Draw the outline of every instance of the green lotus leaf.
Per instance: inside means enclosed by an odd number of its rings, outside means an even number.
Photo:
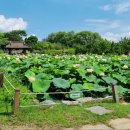
[[[80,84],[72,84],[71,88],[73,92],[74,91],[81,91],[83,88],[84,87]]]
[[[35,73],[29,70],[25,72],[25,76],[28,78],[33,77],[35,77]]]
[[[43,73],[39,73],[41,74],[36,75],[36,79],[44,79],[45,78],[47,74]]]
[[[32,84],[33,92],[45,92],[49,89],[51,81],[49,80],[35,80]]]
[[[127,78],[124,76],[119,75],[121,74],[112,74],[112,76],[121,82],[126,84],[127,82]]]
[[[119,94],[123,94],[130,91],[129,89],[125,88],[120,85],[118,85],[117,88]]]
[[[112,84],[110,85],[114,84],[117,84],[117,80],[114,79],[110,77],[102,77],[102,79],[108,84]]]
[[[84,83],[83,86],[84,89],[93,90],[95,86],[93,85],[95,84],[89,83]]]
[[[69,81],[66,80],[61,78],[55,78],[52,80],[55,87],[58,88],[66,89],[70,87],[70,85]]]

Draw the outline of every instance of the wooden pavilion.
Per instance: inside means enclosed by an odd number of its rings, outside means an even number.
[[[18,41],[14,42],[9,43],[11,44],[6,45],[5,49],[7,53],[12,54],[19,54],[23,53],[26,54],[28,50],[29,52],[31,49],[32,48],[22,42],[16,42]]]

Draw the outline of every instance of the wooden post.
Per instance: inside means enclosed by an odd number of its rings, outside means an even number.
[[[3,85],[3,78],[4,80],[3,76],[4,77],[3,75],[4,74],[0,72],[0,89]]]
[[[117,86],[113,84],[112,87],[113,100],[117,103],[119,103],[119,97],[117,89]]]
[[[14,106],[13,110],[13,114],[16,115],[18,111],[19,107],[19,102],[20,90],[19,89],[15,89],[14,100],[14,104],[13,108]]]

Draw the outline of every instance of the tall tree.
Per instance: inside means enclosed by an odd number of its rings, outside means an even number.
[[[73,45],[79,48],[76,48],[80,50],[80,52],[87,53],[92,53],[94,44],[95,44],[99,43],[102,38],[101,37],[98,33],[93,32],[89,31],[83,31],[76,33],[74,37],[74,44],[76,45]],[[77,51],[78,53],[78,50]]]
[[[19,42],[23,41],[23,37],[27,36],[27,34],[25,30],[13,30],[13,31],[5,33],[5,37],[8,38],[9,41],[21,41]]]
[[[119,41],[121,52],[121,53],[125,53],[125,54],[129,52],[130,52],[130,38],[125,37],[123,38]]]
[[[5,34],[1,32],[0,33],[0,49],[4,49],[5,45],[6,45],[10,42],[9,41],[6,37],[5,39]]]
[[[33,35],[29,36],[28,38],[25,38],[25,43],[31,46],[33,46],[38,42],[38,38],[35,36],[31,36]]]
[[[76,34],[72,31],[70,32],[60,32],[52,33],[49,35],[48,36],[46,40],[48,42],[55,43],[59,43],[63,45],[64,46],[68,47],[72,47],[73,46],[74,34]]]

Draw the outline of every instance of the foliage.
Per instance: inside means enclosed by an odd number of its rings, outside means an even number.
[[[47,38],[42,41],[38,41],[38,40],[37,36],[30,36],[28,37],[23,40],[26,35],[27,37],[26,31],[24,30],[14,30],[10,32],[1,33],[0,36],[0,48],[3,49],[6,44],[8,44],[9,41],[25,41],[25,43],[31,46],[33,50],[33,52],[56,55],[59,53],[60,54],[65,54],[62,52],[66,51],[65,55],[66,54],[104,54],[126,54],[130,52],[130,38],[125,37],[120,40],[121,41],[116,42],[112,41],[108,41],[108,40],[103,38],[96,32],[87,31],[73,32],[75,31],[67,32],[58,32],[52,33],[47,36]]]
[[[62,54],[60,55],[65,54],[75,54],[75,49],[73,48],[67,48],[63,47],[60,43],[56,43],[44,42],[40,42],[36,43],[34,47],[33,46],[34,50],[40,50],[41,53],[55,55]]]
[[[21,41],[19,42],[23,41],[23,37],[27,36],[27,34],[25,30],[12,30],[14,31],[7,32],[5,33],[5,37],[8,38],[9,41]]]
[[[45,54],[40,54],[42,55],[37,54],[19,55],[20,56],[15,55],[13,56],[2,54],[1,53],[0,58],[1,59],[2,59],[0,63],[1,69],[3,69],[7,72],[12,74],[15,75],[20,78],[22,82],[29,85],[31,84],[32,91],[35,92],[72,92],[74,96],[75,95],[79,95],[79,97],[88,96],[91,94],[95,97],[101,97],[112,94],[111,93],[111,88],[112,84],[116,84],[119,88],[119,92],[122,94],[129,92],[130,87],[130,73],[129,75],[130,68],[129,64],[130,60],[130,56],[124,55],[120,56],[114,55],[67,55],[58,56],[60,55],[53,56]],[[65,99],[73,99],[75,98],[71,95],[65,94],[61,94],[61,95],[56,97],[56,98]],[[78,93],[73,91],[81,91]],[[42,97],[46,98],[44,95]]]
[[[75,49],[76,50],[76,54],[87,54],[85,53],[100,54],[104,53],[107,54],[128,54],[126,53],[130,52],[130,38],[123,38],[118,42],[112,42],[102,38],[98,33],[89,31],[85,31],[77,32],[78,33],[71,31],[73,32],[58,32],[49,34],[47,38],[46,37],[46,41],[53,43],[55,43],[63,45],[64,48],[66,48],[70,47]]]
[[[35,50],[39,50],[43,52],[47,50],[55,50],[53,49],[58,50],[62,49],[62,46],[59,44],[58,44],[47,42],[39,42],[35,44],[34,48]]]
[[[5,38],[5,34],[1,32],[0,33],[0,49],[4,49],[5,45],[7,45],[9,42],[7,38]]]
[[[76,32],[78,33],[72,32],[61,32],[53,33],[49,35],[48,36],[46,40],[47,41],[51,42],[52,43],[56,43],[60,44],[59,43],[65,47],[63,48],[67,48],[70,47],[75,49],[76,51],[76,53],[84,54],[87,53],[95,53],[100,54],[105,53],[109,53],[111,48],[111,43],[109,41],[102,39],[100,35],[97,33],[89,31],[82,31],[80,32]]]
[[[47,41],[53,43],[60,43],[64,46],[68,47],[72,47],[73,46],[74,34],[76,34],[72,31],[73,32],[61,32],[53,33],[49,34],[46,40]]]
[[[121,50],[120,49],[121,53],[122,53],[122,52],[126,54],[129,52],[130,52],[130,38],[127,38],[125,37],[119,41],[119,43],[121,47],[120,46]]]
[[[25,39],[25,43],[31,46],[33,46],[38,42],[38,38],[35,36],[30,36],[26,38]]]

